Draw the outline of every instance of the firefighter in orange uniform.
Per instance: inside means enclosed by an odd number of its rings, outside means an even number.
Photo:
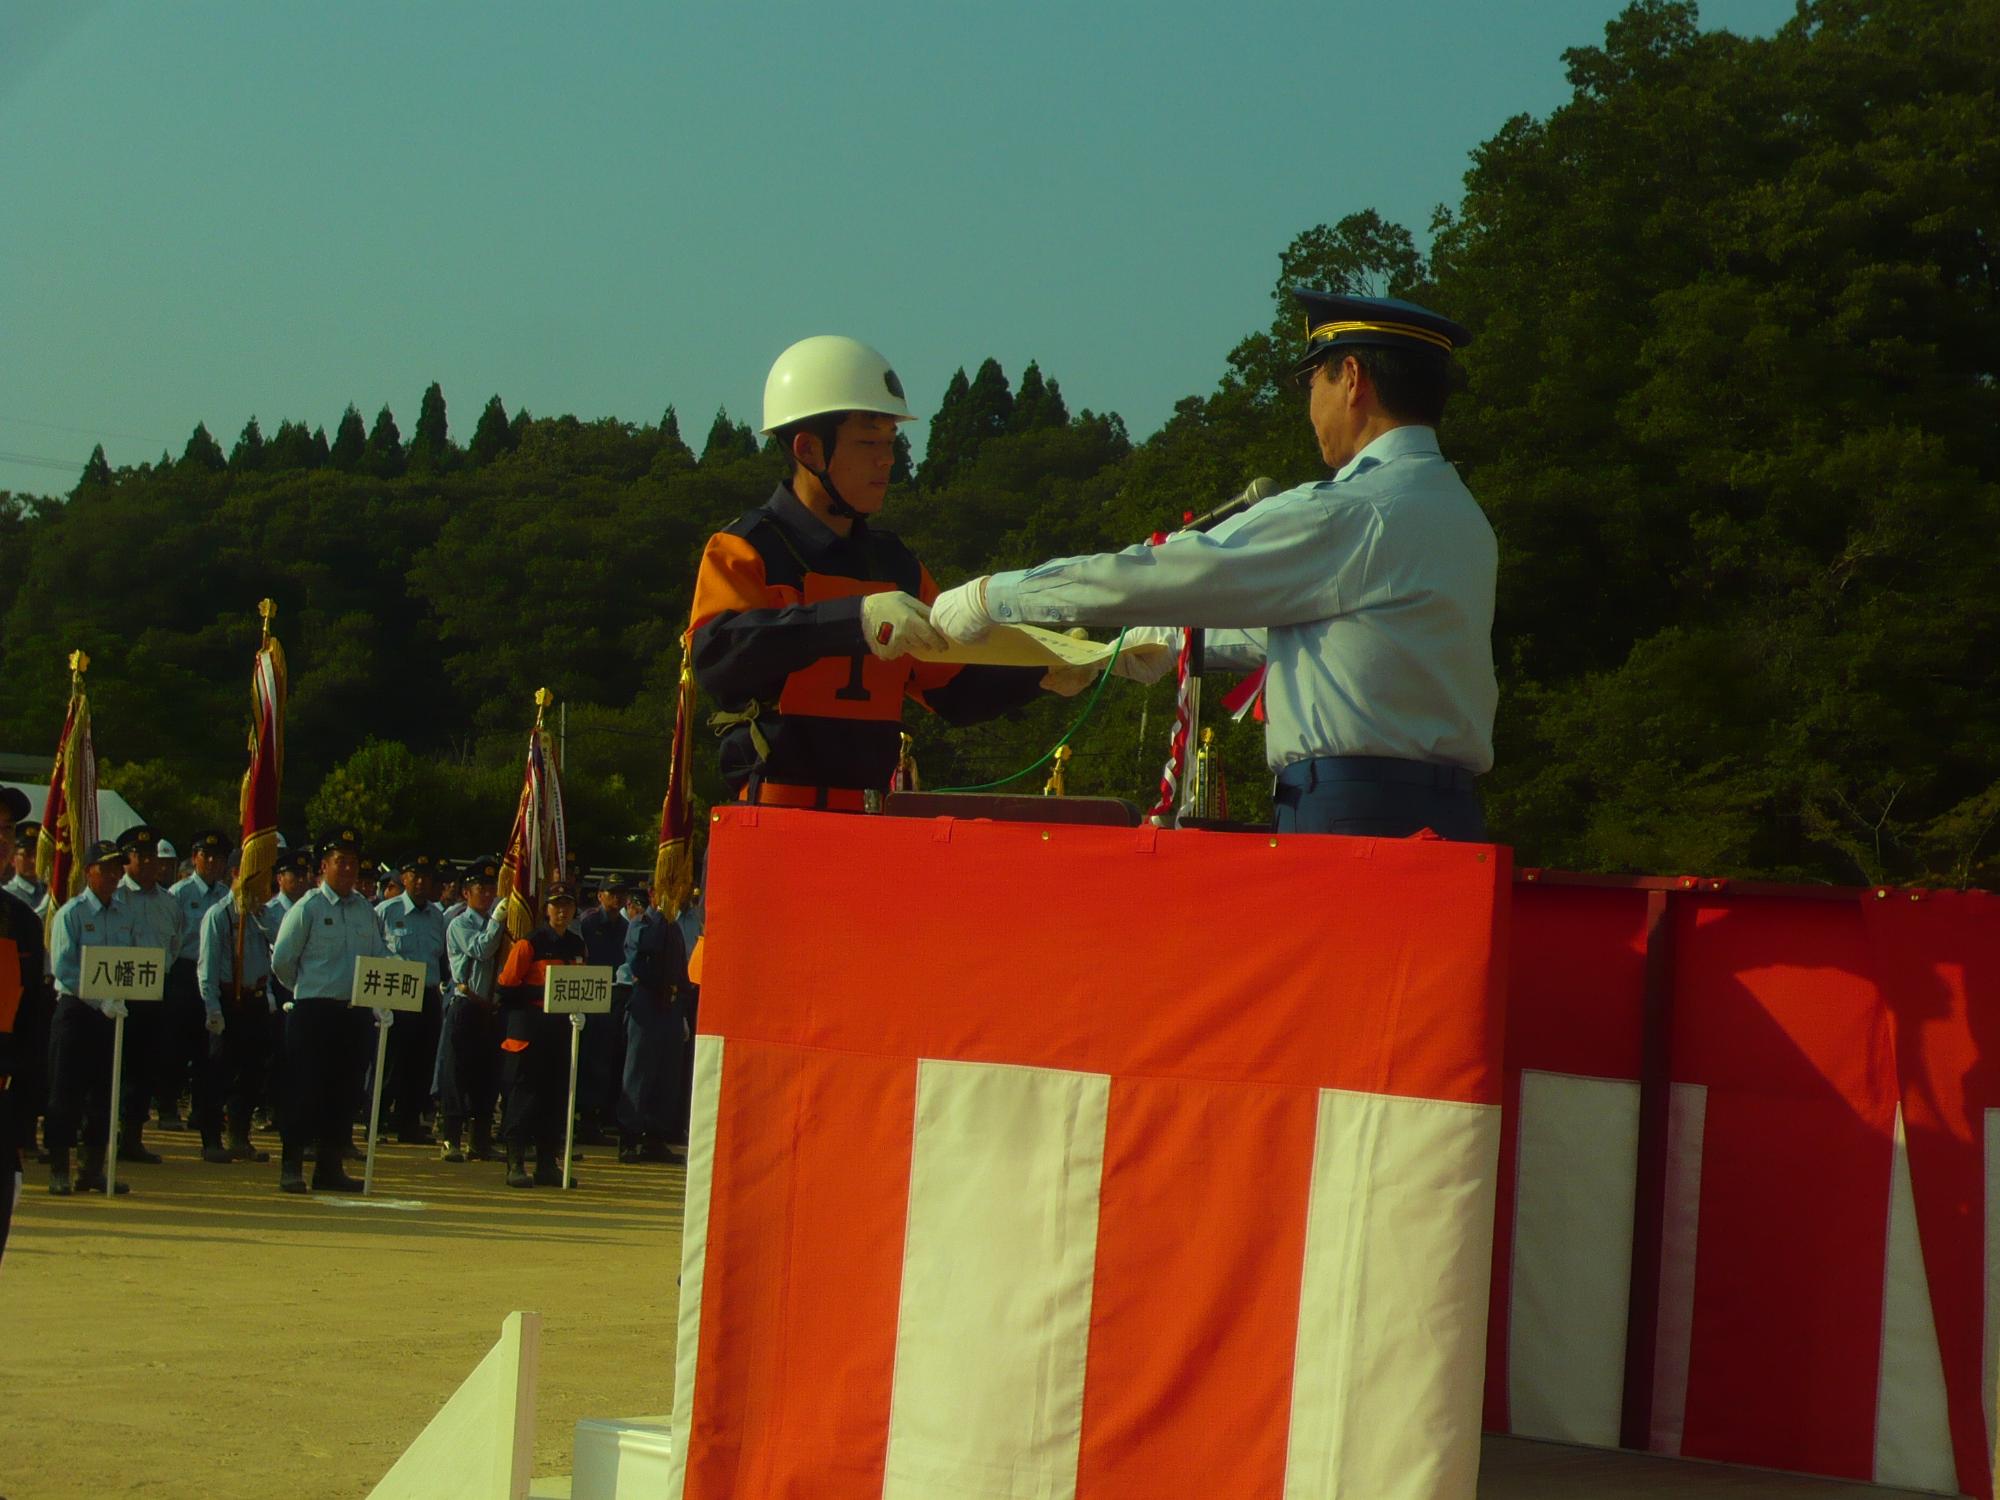
[[[944,646],[927,617],[938,587],[913,553],[894,535],[871,524],[883,504],[894,463],[898,424],[912,419],[899,378],[879,353],[852,339],[822,335],[792,345],[775,362],[766,381],[763,428],[792,456],[793,475],[763,504],[708,540],[698,573],[689,632],[690,659],[697,683],[722,709],[709,721],[722,735],[719,762],[739,800],[842,811],[862,811],[866,792],[886,792],[899,758],[903,700],[909,696],[956,724],[982,721],[1019,707],[1043,688],[1070,696],[1087,684],[1092,673],[926,663],[908,654]]]
[[[569,1020],[564,1015],[550,1016],[543,1009],[544,978],[550,966],[586,963],[586,944],[574,924],[576,909],[575,887],[561,881],[550,884],[545,899],[546,923],[512,946],[496,983],[505,1026],[501,1050],[501,1081],[505,1094],[503,1132],[507,1153],[507,1185],[518,1188],[562,1184],[561,1157],[566,1121]],[[526,1152],[532,1144],[537,1159],[532,1177],[526,1167]]]

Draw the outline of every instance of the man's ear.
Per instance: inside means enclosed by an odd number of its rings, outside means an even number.
[[[794,460],[809,472],[822,472],[825,467],[825,456],[822,443],[817,434],[806,430],[794,432],[791,442],[791,454]]]

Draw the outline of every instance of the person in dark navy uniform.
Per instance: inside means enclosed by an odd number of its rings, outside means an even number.
[[[48,897],[47,886],[34,877],[36,847],[41,825],[12,813],[31,810],[27,797],[13,788],[0,788],[0,875],[12,875],[0,883],[0,894],[13,899],[12,922],[22,927],[21,943],[28,944],[30,927],[36,962],[23,968],[22,990],[11,1027],[11,1073],[5,1085],[20,1132],[22,1153],[35,1153],[36,1127],[46,1108],[49,1029],[54,1010],[54,997],[49,981],[43,925]],[[0,937],[6,937],[7,922],[0,919]]]
[[[543,1008],[544,979],[550,966],[585,963],[587,955],[584,939],[575,927],[576,889],[564,881],[550,884],[545,899],[546,922],[510,949],[498,979],[503,1018],[501,1080],[505,1093],[503,1128],[508,1159],[507,1185],[519,1188],[561,1184],[561,1152],[566,1120],[569,1016],[547,1014]],[[536,1159],[533,1175],[527,1174],[526,1153],[532,1146]]]
[[[0,887],[0,1256],[4,1254],[15,1199],[22,1184],[23,1152],[33,1152],[38,1096],[16,1086],[23,1069],[25,1047],[35,1039],[22,1033],[21,1023],[40,996],[44,981],[43,927],[30,907],[5,887]],[[0,787],[0,872],[12,866],[18,826],[29,810],[28,798],[13,788]]]
[[[728,784],[744,801],[859,812],[869,792],[886,792],[899,760],[903,700],[912,698],[954,723],[978,722],[1019,707],[1044,687],[1067,694],[1080,690],[1091,674],[923,662],[909,653],[944,645],[927,618],[938,587],[912,551],[871,519],[882,509],[893,466],[898,423],[912,419],[898,376],[879,353],[851,339],[823,336],[796,343],[773,364],[765,389],[764,428],[793,460],[793,475],[763,504],[708,540],[698,572],[688,635],[692,671],[701,688],[722,706],[710,723],[722,732],[719,761]]]

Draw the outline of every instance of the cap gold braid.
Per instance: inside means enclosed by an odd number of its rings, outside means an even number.
[[[1341,334],[1353,332],[1381,332],[1411,338],[1432,344],[1448,353],[1455,348],[1450,338],[1438,332],[1411,324],[1375,321],[1338,321],[1312,326],[1308,320],[1308,344],[1321,339],[1331,339]]]

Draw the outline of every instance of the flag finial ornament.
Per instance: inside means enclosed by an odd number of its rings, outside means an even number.
[[[87,653],[79,649],[69,653],[68,660],[73,676],[73,684],[83,673],[87,671],[90,664],[90,659]]]

